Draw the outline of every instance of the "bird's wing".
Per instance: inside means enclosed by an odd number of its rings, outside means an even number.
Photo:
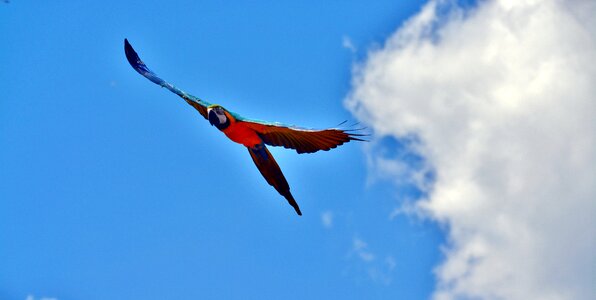
[[[211,104],[197,97],[191,95],[181,90],[169,83],[165,81],[159,77],[147,67],[130,44],[126,38],[124,42],[125,53],[128,61],[133,68],[139,73],[154,83],[166,88],[176,94],[183,98],[188,104],[192,106],[206,119],[208,120],[207,109]]]
[[[362,137],[367,135],[363,134],[355,133],[356,130],[345,130],[334,128],[320,130],[306,129],[293,126],[289,126],[277,123],[271,123],[263,121],[245,119],[238,116],[238,122],[245,122],[246,126],[256,131],[265,144],[276,146],[280,146],[287,148],[295,149],[298,153],[313,153],[320,150],[327,151],[352,140],[363,141]]]
[[[269,184],[275,188],[281,195],[285,197],[288,202],[295,210],[297,214],[301,216],[302,214],[298,205],[291,193],[289,185],[276,161],[268,150],[265,145],[261,144],[252,147],[247,147],[248,150],[255,164],[260,172]]]

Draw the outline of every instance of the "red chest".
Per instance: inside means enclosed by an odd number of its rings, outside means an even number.
[[[248,147],[252,147],[262,142],[261,138],[257,134],[253,129],[249,128],[242,123],[232,122],[227,128],[223,130],[223,133],[230,139],[235,142],[243,145]]]

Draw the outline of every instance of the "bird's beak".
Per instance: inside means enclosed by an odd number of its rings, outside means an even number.
[[[212,125],[210,126],[214,126],[214,121],[216,121],[217,117],[215,113],[216,112],[213,112],[211,108],[208,108],[207,112],[209,123]]]

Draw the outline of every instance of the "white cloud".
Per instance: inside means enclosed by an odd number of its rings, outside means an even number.
[[[390,285],[392,281],[392,274],[396,267],[397,263],[393,255],[387,255],[381,260],[378,255],[371,251],[369,245],[364,240],[357,236],[355,236],[352,241],[352,247],[348,254],[348,258],[356,257],[358,263],[353,266],[357,273],[362,274],[366,274],[369,280],[386,285]]]
[[[38,299],[42,300],[57,300],[57,298],[51,297],[42,297]],[[35,297],[31,294],[30,294],[24,299],[29,300],[35,300]]]
[[[333,226],[333,213],[330,211],[326,211],[321,214],[321,221],[324,227],[328,229],[332,228]]]
[[[385,263],[389,271],[393,271],[395,268],[397,264],[394,257],[392,256],[387,256],[385,259]]]
[[[375,259],[375,255],[373,253],[368,250],[368,246],[366,242],[365,242],[361,239],[355,236],[353,240],[352,251],[355,252],[362,261],[369,262],[373,261]]]
[[[596,299],[596,131],[596,1],[531,0],[521,1],[481,1],[473,11],[465,11],[454,6],[452,2],[430,1],[420,12],[390,37],[383,48],[370,53],[366,62],[355,68],[352,93],[346,103],[359,119],[374,128],[377,137],[390,136],[400,139],[415,137],[421,142],[408,144],[409,149],[425,157],[426,165],[404,173],[402,157],[381,156],[371,150],[373,172],[393,173],[397,176],[419,176],[413,179],[428,196],[417,203],[418,212],[447,225],[449,242],[445,247],[445,261],[436,269],[437,283],[434,299]],[[424,184],[422,173],[434,170],[433,184]]]
[[[343,47],[347,49],[351,51],[350,52],[354,53],[358,50],[357,49],[350,38],[347,36],[343,36],[342,41],[342,47]]]

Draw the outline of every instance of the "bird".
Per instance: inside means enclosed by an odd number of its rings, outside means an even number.
[[[290,191],[290,186],[276,161],[269,151],[266,145],[279,146],[289,149],[294,149],[298,154],[307,153],[313,153],[321,150],[327,151],[350,141],[365,141],[366,134],[360,133],[363,128],[355,129],[347,129],[331,128],[319,130],[296,127],[274,122],[269,122],[245,118],[217,104],[213,104],[185,92],[157,76],[140,58],[127,39],[124,39],[124,47],[126,58],[134,70],[152,82],[171,91],[180,97],[199,112],[199,114],[231,140],[246,147],[255,165],[267,182],[281,195],[285,198],[299,216],[303,215],[298,204]]]

